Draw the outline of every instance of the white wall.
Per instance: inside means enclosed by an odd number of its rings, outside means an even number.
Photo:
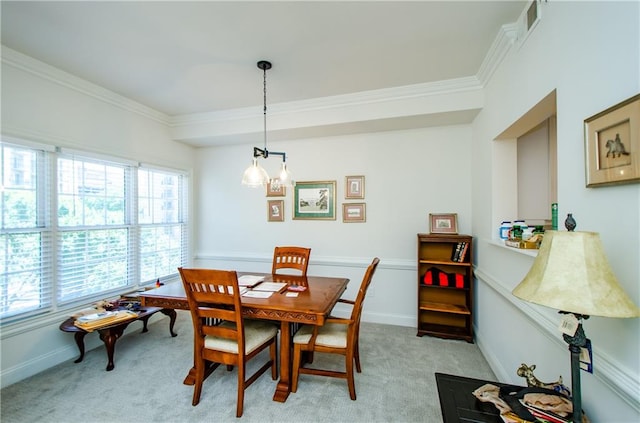
[[[158,120],[163,117],[154,112],[92,85],[25,57],[3,50],[2,75],[2,134],[56,146],[75,148],[146,163],[191,171],[193,167],[193,149],[169,139],[167,126]],[[31,320],[26,324],[4,325],[1,336],[1,378],[3,387],[39,372],[59,363],[79,356],[72,334],[60,332],[58,325],[69,316],[69,310],[55,312],[47,316]],[[96,333],[86,336],[87,351],[101,344]],[[141,322],[135,322],[128,331],[139,329]],[[25,71],[24,64],[28,65],[29,71]],[[55,76],[58,82],[54,82],[51,76]]]
[[[428,213],[458,212],[460,232],[470,232],[471,213],[470,206],[470,126],[464,125],[412,130],[269,143],[269,150],[286,152],[289,167],[296,181],[320,181],[335,180],[337,184],[336,221],[292,220],[293,192],[289,190],[285,199],[285,222],[267,222],[265,190],[244,187],[240,183],[242,172],[250,164],[252,149],[250,145],[203,148],[198,151],[196,195],[199,199],[196,224],[199,236],[195,250],[196,264],[250,271],[266,271],[270,269],[274,245],[304,245],[312,248],[309,273],[349,277],[352,281],[346,294],[354,297],[366,267],[375,255],[382,259],[363,310],[364,320],[409,326],[416,325],[416,249],[418,232],[428,232]],[[341,205],[346,202],[358,202],[362,200],[344,200],[346,175],[365,175],[366,223],[343,223]],[[280,158],[270,158],[265,162],[268,170],[275,171]]]
[[[640,185],[636,184],[597,188],[585,188],[583,119],[638,93],[640,89],[640,2],[542,2],[542,19],[521,48],[514,45],[487,85],[485,107],[473,123],[473,232],[479,241],[476,250],[477,301],[476,320],[478,342],[500,380],[516,383],[524,383],[515,372],[520,363],[537,364],[536,374],[541,379],[551,381],[561,375],[570,386],[570,365],[567,347],[556,327],[560,319],[554,310],[527,304],[511,295],[511,290],[522,280],[534,258],[488,243],[498,225],[491,207],[492,166],[499,166],[492,156],[494,138],[554,89],[557,93],[558,195],[560,222],[569,213],[573,213],[580,230],[599,232],[612,266],[622,285],[636,304],[640,303]],[[582,373],[583,407],[593,422],[640,422],[640,319],[614,319],[593,317],[584,322],[585,333],[593,341],[595,374]]]

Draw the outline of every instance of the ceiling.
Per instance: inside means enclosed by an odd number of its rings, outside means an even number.
[[[250,1],[136,1],[75,1],[65,2],[1,1],[1,40],[3,45],[96,84],[170,116],[182,116],[262,105],[262,72],[255,63],[264,58],[274,64],[267,74],[268,103],[282,103],[473,76],[477,73],[502,25],[515,22],[528,1],[479,1],[340,1],[290,1],[286,2]]]

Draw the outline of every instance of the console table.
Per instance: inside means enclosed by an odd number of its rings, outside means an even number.
[[[148,319],[155,313],[160,312],[170,317],[169,331],[172,337],[178,336],[173,330],[177,314],[175,310],[156,307],[145,307],[139,311],[136,318],[95,329],[99,334],[100,338],[104,343],[107,351],[108,359],[106,370],[110,371],[114,369],[114,361],[115,343],[122,335],[127,326],[132,322],[141,320],[143,323],[143,333],[148,331],[147,326]],[[65,332],[74,333],[74,338],[80,352],[80,357],[73,362],[78,363],[83,360],[85,351],[84,338],[88,332],[74,325],[75,319],[73,316],[62,322],[59,328]]]
[[[492,384],[498,386],[505,386],[505,384],[493,381],[489,381],[458,376],[440,373],[435,373],[436,380],[441,409],[443,417],[443,423],[476,422],[503,423],[498,410],[493,403],[480,401],[471,393],[476,389],[486,384]]]

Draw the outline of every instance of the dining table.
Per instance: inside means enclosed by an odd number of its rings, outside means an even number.
[[[263,282],[282,282],[287,285],[267,298],[241,297],[243,317],[275,321],[280,324],[280,357],[279,361],[280,377],[273,397],[274,401],[285,402],[291,390],[292,358],[292,327],[305,324],[322,326],[330,313],[347,287],[349,279],[339,277],[285,275],[248,272],[237,272],[238,277],[248,274],[265,277]],[[180,281],[145,291],[139,295],[143,307],[161,307],[165,309],[173,309],[190,310],[183,285]],[[192,367],[183,383],[189,385],[194,384],[195,367]],[[289,291],[289,286],[298,287],[305,287],[304,291]],[[296,292],[297,296],[290,295]]]

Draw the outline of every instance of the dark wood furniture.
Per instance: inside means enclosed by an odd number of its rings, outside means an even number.
[[[303,325],[293,338],[293,363],[292,392],[296,392],[300,373],[340,378],[346,379],[351,400],[356,400],[356,394],[353,367],[355,362],[357,372],[361,373],[361,367],[359,353],[359,332],[362,308],[366,293],[379,262],[377,256],[368,267],[362,281],[355,301],[342,299],[338,301],[352,305],[352,312],[349,318],[330,317],[326,319],[326,324],[322,326],[312,325]],[[317,352],[343,355],[345,359],[345,371],[341,371],[316,368],[309,365],[305,367],[302,358],[302,352],[313,353]]]
[[[237,406],[236,417],[241,417],[243,413],[244,392],[257,378],[270,368],[273,381],[277,379],[276,344],[278,329],[273,323],[262,320],[246,319],[242,317],[241,298],[236,271],[205,269],[191,269],[179,268],[190,309],[194,327],[194,351],[195,381],[192,405],[199,404],[203,382],[207,374],[222,364],[237,367],[238,384],[237,389]],[[256,357],[259,353],[269,347],[269,359],[247,379],[245,373],[248,361]]]
[[[417,321],[418,336],[429,335],[446,338],[463,339],[471,343],[473,342],[473,298],[472,237],[467,235],[431,234],[418,234],[418,266],[417,296],[418,300]],[[463,257],[460,261],[453,260],[458,246],[464,246],[466,242],[466,250]]]
[[[97,331],[107,350],[108,362],[106,370],[110,371],[114,369],[114,360],[115,346],[117,339],[121,337],[124,331],[130,323],[140,320],[143,322],[143,333],[148,331],[147,326],[148,319],[155,313],[160,312],[170,317],[169,329],[172,337],[178,336],[173,330],[176,318],[176,312],[172,309],[166,309],[158,307],[145,307],[138,311],[138,315],[136,318],[95,329]],[[62,322],[59,328],[65,332],[74,333],[74,338],[79,349],[80,357],[73,362],[78,363],[82,361],[85,353],[84,338],[88,332],[74,325],[75,319],[73,316]]]
[[[292,246],[277,246],[274,250],[274,254],[272,264],[272,274],[279,273],[277,269],[292,269],[299,270],[302,276],[306,276],[308,267],[311,248]]]
[[[503,423],[498,410],[493,403],[480,401],[471,393],[476,389],[486,384],[491,384],[499,387],[506,385],[498,382],[470,378],[440,373],[435,373],[435,375],[443,420],[443,423],[476,422],[497,423]]]
[[[299,285],[308,287],[305,291],[299,293],[298,297],[287,297],[285,292],[276,293],[265,299],[242,297],[242,312],[243,316],[280,322],[280,337],[281,341],[280,356],[280,378],[273,399],[280,402],[286,401],[291,389],[291,338],[290,323],[298,323],[316,325],[323,325],[327,317],[345,290],[349,281],[349,278],[342,278],[267,274],[264,281],[284,282],[290,285]],[[189,307],[182,283],[173,283],[139,294],[143,306],[155,306],[165,308],[188,310]],[[192,368],[184,381],[185,384],[194,384],[194,369]],[[239,276],[249,272],[238,273]],[[265,275],[258,273],[249,273],[257,275]]]

